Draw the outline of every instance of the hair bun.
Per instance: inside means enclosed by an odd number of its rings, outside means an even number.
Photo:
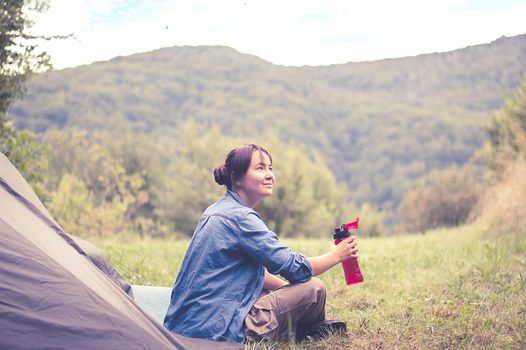
[[[224,164],[217,166],[214,170],[214,176],[216,183],[218,183],[220,185],[225,185],[226,183],[227,175],[226,168]]]

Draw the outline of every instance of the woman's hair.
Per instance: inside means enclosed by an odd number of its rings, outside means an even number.
[[[220,185],[225,185],[231,191],[233,180],[239,179],[245,175],[251,163],[253,153],[257,151],[261,153],[265,153],[269,158],[272,164],[272,157],[268,151],[260,145],[254,144],[249,144],[235,148],[230,151],[227,156],[224,163],[218,166],[214,170],[215,181]]]

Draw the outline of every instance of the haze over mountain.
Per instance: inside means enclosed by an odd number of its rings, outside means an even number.
[[[285,142],[293,142],[318,151],[340,180],[348,185],[353,200],[370,202],[380,206],[397,205],[404,193],[435,170],[463,164],[481,147],[486,137],[484,129],[493,111],[501,107],[505,97],[516,89],[526,75],[526,34],[509,38],[503,37],[491,43],[473,46],[445,53],[435,53],[403,58],[325,66],[286,67],[274,65],[257,57],[240,53],[228,47],[172,47],[34,76],[29,82],[26,98],[14,103],[9,113],[19,128],[42,132],[51,127],[65,128],[73,126],[90,130],[106,130],[116,134],[124,128],[156,136],[172,134],[175,128],[190,119],[205,127],[219,123],[224,133],[231,135],[246,135],[246,141],[270,128],[276,131]]]

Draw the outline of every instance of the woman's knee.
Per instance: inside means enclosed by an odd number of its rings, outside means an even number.
[[[314,291],[318,297],[318,299],[325,299],[326,297],[326,288],[324,284],[319,278],[313,277],[305,284],[309,285],[307,286]]]

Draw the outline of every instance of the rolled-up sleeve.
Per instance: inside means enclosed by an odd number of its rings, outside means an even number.
[[[276,234],[267,228],[265,224],[256,212],[251,211],[239,220],[238,224],[239,230],[239,242],[242,249],[250,256],[260,264],[266,267],[269,272],[273,274],[279,274],[291,283],[299,283],[307,281],[312,277],[312,267],[307,257],[299,253],[293,252],[287,247],[280,243]]]

